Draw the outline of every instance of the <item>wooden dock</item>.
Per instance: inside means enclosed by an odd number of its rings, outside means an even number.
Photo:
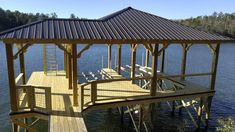
[[[63,73],[58,73],[58,75],[45,75],[44,72],[33,72],[29,79],[27,83],[27,85],[38,86],[42,86],[51,87],[51,92],[52,108],[51,113],[49,119],[49,127],[48,127],[50,132],[56,132],[60,131],[67,132],[68,130],[72,132],[85,132],[88,130],[87,129],[82,116],[80,112],[78,111],[78,107],[73,106],[72,92],[73,91],[68,89],[68,81]],[[45,108],[45,94],[41,91],[36,89],[35,94],[36,92],[35,97],[36,105]],[[24,100],[23,102],[22,100],[21,105],[25,105]]]

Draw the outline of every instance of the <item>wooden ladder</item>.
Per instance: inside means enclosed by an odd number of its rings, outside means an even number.
[[[56,45],[46,44],[44,46],[44,73],[46,74],[50,73],[51,76],[51,74],[53,75],[57,75],[58,66],[57,63],[56,49]]]

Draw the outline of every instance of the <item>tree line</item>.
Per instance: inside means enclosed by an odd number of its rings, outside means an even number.
[[[220,34],[225,36],[234,37],[235,39],[235,13],[224,13],[220,12],[220,13],[215,12],[211,15],[207,16],[200,16],[193,18],[179,20],[175,20],[175,21],[185,25],[200,29],[205,31],[208,32]],[[58,17],[56,13],[45,14],[41,13],[35,13],[37,14],[29,13],[24,13],[17,11],[4,10],[0,7],[0,32],[5,30],[8,29],[22,25],[36,21],[48,18],[56,18]],[[74,19],[78,19],[79,18],[72,13],[69,17]]]
[[[219,12],[221,13],[214,12],[212,15],[200,16],[193,18],[186,19],[182,20],[176,20],[176,21],[185,25],[193,27],[208,32],[220,34],[226,36],[235,38],[235,13],[225,13]]]

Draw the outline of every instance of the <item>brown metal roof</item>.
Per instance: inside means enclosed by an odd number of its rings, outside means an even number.
[[[231,40],[230,38],[214,34],[209,33],[192,28],[175,22],[164,18],[160,17],[128,7],[112,14],[96,20],[74,19],[47,19],[39,21],[29,24],[14,28],[0,33],[0,40],[11,40],[18,41],[16,40],[27,41],[32,40],[36,42],[40,42],[40,40],[46,40],[51,42],[55,40],[60,40],[66,42],[66,41],[81,42],[95,42],[99,43],[110,42],[123,42],[127,43],[135,42],[139,43],[144,42],[161,42],[165,41],[174,42],[182,42],[193,41],[197,42],[218,41],[226,41]]]

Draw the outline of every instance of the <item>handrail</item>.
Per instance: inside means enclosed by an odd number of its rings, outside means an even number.
[[[45,90],[45,104],[46,104],[45,108],[49,114],[51,111],[51,107],[52,109],[51,102],[51,87],[42,86],[32,85],[18,85],[20,86],[15,86],[19,89],[24,89],[26,90],[26,94],[28,98],[28,100],[27,98],[28,105],[27,107],[23,107],[23,109],[26,108],[30,108],[32,110],[35,108],[39,108],[36,106],[35,93],[35,89],[41,89]]]
[[[165,74],[161,75],[158,75],[159,78],[166,78],[173,77],[171,78],[181,77],[185,77],[198,76],[205,76],[212,75],[212,73],[210,72],[206,73],[195,73],[180,75],[163,75]]]
[[[132,78],[125,78],[115,79],[99,80],[93,80],[86,83],[81,84],[80,86],[81,86],[79,90],[80,96],[79,95],[79,100],[81,103],[80,107],[80,111],[84,110],[83,109],[84,101],[84,87],[88,85],[91,85],[91,103],[94,104],[95,104],[95,103],[97,100],[97,84],[103,83],[107,83],[117,81],[126,81],[139,80],[148,79],[152,79],[152,77],[136,77]]]
[[[22,78],[24,74],[22,73],[20,73],[15,79],[15,84],[19,84],[18,83]]]

